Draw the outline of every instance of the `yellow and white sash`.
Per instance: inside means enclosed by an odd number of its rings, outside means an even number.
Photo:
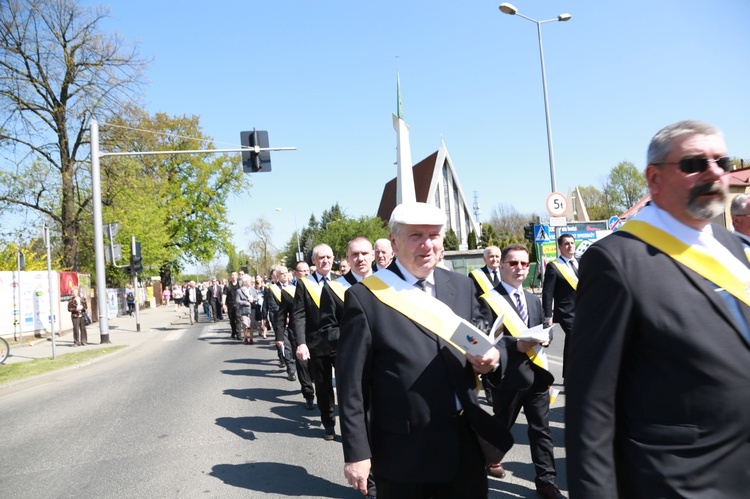
[[[497,316],[504,314],[503,319],[503,325],[510,335],[514,337],[520,337],[524,331],[528,329],[518,313],[516,307],[512,306],[499,292],[494,289],[480,296],[480,298],[484,299],[490,306]],[[526,354],[533,363],[544,370],[549,371],[549,362],[546,355],[545,348],[540,345],[536,345],[533,349],[528,350]]]
[[[640,220],[629,220],[620,230],[631,233],[639,239],[661,251],[679,263],[690,269],[726,291],[750,307],[750,293],[748,289],[750,285],[750,269],[729,253],[730,258],[724,258],[720,261],[710,254],[695,247],[689,245],[665,231],[647,222]]]
[[[271,283],[267,285],[277,302],[281,302],[281,290],[278,285],[274,283]]]
[[[330,281],[328,284],[329,287],[339,299],[343,302],[344,300],[346,290],[352,285],[344,278],[339,279]]]
[[[409,284],[393,272],[387,269],[383,269],[367,277],[361,281],[373,294],[380,301],[449,343],[462,353],[467,352],[449,339],[462,324],[476,330],[476,334],[485,335],[468,322],[457,315],[444,303],[421,290]]]
[[[479,268],[471,271],[470,275],[478,284],[483,293],[487,293],[494,288],[494,286],[485,273]]]
[[[286,292],[293,299],[295,295],[296,288],[294,285],[288,284],[288,285],[282,288],[282,292]]]
[[[320,300],[322,285],[316,281],[312,274],[305,277],[307,278],[298,279],[298,284],[302,286],[307,290],[311,297],[316,307],[320,308]]]
[[[563,276],[571,287],[575,290],[577,290],[578,281],[578,277],[573,273],[568,265],[561,262],[557,260],[552,262],[553,264]]]

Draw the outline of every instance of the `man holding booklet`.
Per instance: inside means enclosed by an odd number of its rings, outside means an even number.
[[[503,334],[517,347],[509,349],[507,365],[504,378],[493,372],[485,376],[491,386],[493,402],[493,411],[504,427],[511,429],[523,407],[528,425],[528,435],[531,453],[536,473],[535,483],[537,492],[544,497],[555,499],[564,498],[555,482],[556,472],[554,457],[554,446],[549,425],[550,394],[549,389],[554,380],[549,368],[544,350],[551,340],[551,329],[543,329],[544,316],[541,301],[537,296],[523,289],[523,283],[529,272],[529,253],[527,248],[520,244],[511,244],[502,249],[500,266],[501,282],[492,290],[481,296],[490,306],[495,316],[501,317],[503,322]],[[487,468],[489,473],[501,478],[506,475],[500,461],[488,461]]]
[[[347,290],[343,317],[340,324],[339,350],[336,367],[341,429],[345,463],[344,472],[350,485],[366,494],[368,473],[372,470],[380,498],[438,497],[487,498],[488,487],[484,458],[477,440],[477,433],[505,453],[512,445],[511,434],[478,405],[476,397],[477,373],[486,373],[505,365],[505,341],[479,355],[471,355],[450,341],[459,327],[469,335],[482,334],[472,323],[487,322],[490,314],[480,306],[468,277],[436,267],[443,245],[445,213],[436,207],[423,203],[404,203],[395,208],[390,221],[390,237],[396,257],[389,267],[370,276]]]

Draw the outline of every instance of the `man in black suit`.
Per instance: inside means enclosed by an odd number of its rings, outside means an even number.
[[[485,376],[492,386],[493,411],[503,426],[509,429],[513,426],[522,407],[527,418],[529,443],[536,474],[535,483],[538,494],[551,499],[565,498],[554,481],[557,476],[554,459],[554,445],[549,425],[550,387],[554,380],[549,370],[532,362],[527,352],[538,348],[540,357],[545,354],[541,351],[549,344],[513,338],[512,332],[506,327],[503,334],[516,344],[516,348],[508,351],[508,365],[502,378],[493,372]],[[525,329],[543,324],[542,306],[538,297],[523,289],[523,283],[528,275],[530,262],[528,249],[522,244],[512,244],[502,248],[500,270],[503,280],[493,289],[500,295],[495,297],[506,302],[498,304],[501,308],[492,307],[495,317],[501,313],[517,315],[518,323]],[[496,476],[503,477],[505,473],[500,462],[489,462],[487,471]],[[489,293],[481,297],[489,300]]]
[[[546,266],[543,285],[543,293],[542,300],[545,322],[548,326],[554,323],[559,323],[565,333],[565,342],[563,350],[563,377],[565,373],[565,361],[568,343],[567,338],[571,334],[574,316],[576,287],[578,282],[578,263],[574,256],[575,252],[575,238],[570,234],[562,234],[556,239],[560,256]]]
[[[649,145],[645,174],[652,202],[616,232],[590,246],[581,259],[575,316],[566,380],[566,426],[568,482],[572,498],[638,498],[673,497],[716,498],[745,497],[750,487],[750,316],[748,289],[750,270],[740,241],[725,229],[710,222],[725,211],[730,163],[722,133],[707,123],[690,120],[669,125],[656,134]]]
[[[332,250],[327,244],[320,244],[313,248],[312,258],[316,271],[304,278],[298,279],[293,306],[293,327],[297,342],[296,357],[302,361],[309,361],[309,367],[315,386],[318,407],[324,428],[324,440],[335,441],[335,400],[333,384],[333,374],[334,362],[333,349],[328,340],[320,331],[320,299],[322,291],[335,276],[331,271],[334,257]]]
[[[473,280],[475,287],[477,296],[480,296],[497,286],[500,282],[501,277],[500,274],[501,250],[496,246],[492,245],[485,248],[483,254],[483,258],[485,265],[479,269],[475,269],[470,272],[469,277]]]
[[[303,361],[296,357],[297,342],[293,327],[293,315],[294,297],[296,293],[296,286],[290,283],[282,287],[281,299],[274,326],[275,341],[277,348],[285,350],[284,360],[287,365],[288,380],[298,379],[303,397],[305,398],[307,410],[314,410],[314,387],[311,374],[310,374],[308,361]],[[306,262],[302,261],[296,263],[293,269],[293,276],[296,281],[305,278],[309,273],[309,267]]]
[[[206,293],[206,300],[208,301],[214,323],[218,321],[222,306],[222,297],[223,291],[222,287],[218,282],[218,278],[213,278],[211,283],[208,287]]]
[[[368,474],[373,470],[379,498],[436,497],[486,498],[488,486],[484,460],[475,431],[504,452],[513,444],[511,434],[479,406],[476,397],[476,372],[485,373],[500,365],[501,351],[492,346],[483,356],[463,355],[442,338],[460,318],[470,321],[490,319],[488,314],[483,314],[469,278],[436,267],[443,244],[445,215],[442,210],[424,203],[407,203],[397,206],[391,217],[391,240],[397,258],[387,269],[381,270],[347,290],[337,355],[337,384],[345,465],[344,472],[350,485],[366,494]]]
[[[394,255],[392,245],[389,239],[382,238],[376,240],[374,246],[374,260],[372,264],[372,269],[374,273],[381,269],[387,268],[393,260]]]
[[[360,236],[348,241],[347,250],[346,261],[349,265],[350,271],[343,275],[343,277],[331,283],[323,289],[321,294],[320,317],[320,331],[328,340],[335,352],[339,337],[339,325],[343,315],[345,291],[351,286],[358,283],[364,278],[372,274],[372,265],[374,258],[372,245],[367,238]]]

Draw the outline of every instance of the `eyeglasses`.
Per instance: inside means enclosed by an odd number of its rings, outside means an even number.
[[[684,158],[677,162],[653,163],[656,165],[667,165],[674,164],[679,165],[679,169],[686,174],[704,172],[708,169],[709,163],[716,163],[719,168],[726,172],[730,171],[731,167],[730,157],[709,158],[696,157],[694,158]]]
[[[530,264],[530,262],[526,262],[518,261],[512,260],[514,261],[507,261],[503,263],[505,263],[511,267],[515,267],[520,265],[523,268],[528,268]]]

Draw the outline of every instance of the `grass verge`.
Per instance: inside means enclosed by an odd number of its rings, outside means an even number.
[[[58,354],[56,359],[46,358],[14,363],[0,366],[0,384],[7,383],[34,376],[71,366],[77,365],[92,359],[106,355],[125,347],[125,345],[118,345],[107,347],[59,355]]]

